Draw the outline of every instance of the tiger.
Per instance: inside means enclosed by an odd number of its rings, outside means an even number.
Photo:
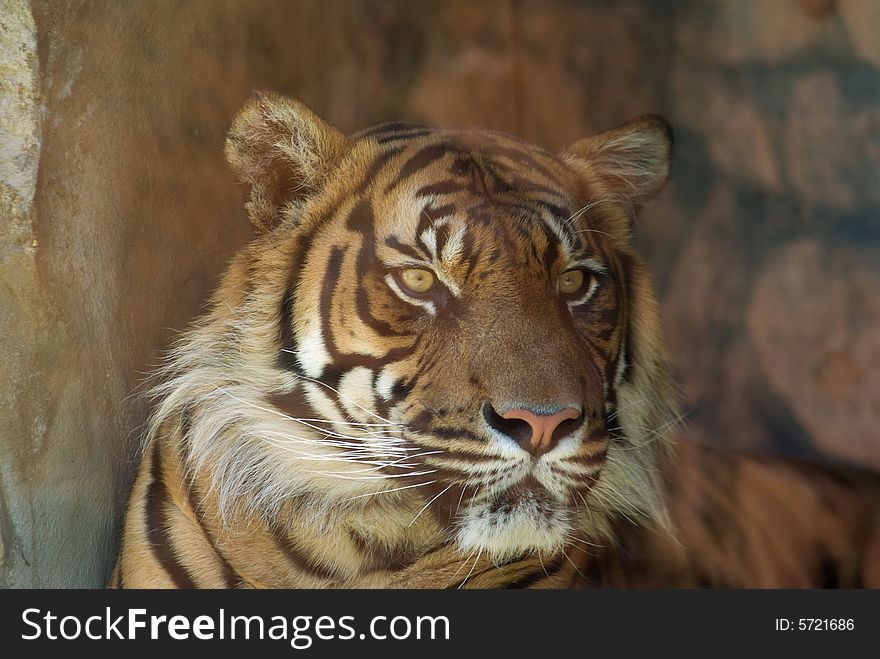
[[[649,114],[553,153],[511,135],[478,128],[447,128],[407,122],[386,123],[346,136],[298,100],[265,91],[254,95],[234,119],[225,144],[226,160],[243,186],[254,239],[233,258],[205,312],[173,347],[151,390],[155,400],[109,586],[115,588],[484,588],[847,586],[877,583],[878,489],[866,474],[832,474],[813,465],[725,453],[680,440],[679,397],[662,334],[651,276],[632,241],[640,209],[665,186],[670,170],[673,135],[666,119]]]

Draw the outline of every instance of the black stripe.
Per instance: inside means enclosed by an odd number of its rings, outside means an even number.
[[[463,282],[468,283],[470,276],[480,260],[481,255],[479,251],[474,249],[474,239],[471,231],[467,231],[464,236],[462,254],[467,264],[463,277]],[[497,252],[492,253],[497,254]]]
[[[200,496],[195,482],[193,478],[186,478],[187,487],[186,494],[188,503],[193,512],[204,535],[207,542],[219,561],[225,588],[236,588],[241,585],[243,580],[237,573],[220,550],[212,534],[209,530],[205,523],[205,516],[200,501]]]
[[[297,569],[312,576],[327,580],[332,580],[336,575],[335,571],[331,570],[323,565],[300,549],[280,527],[274,524],[271,528],[273,539],[277,547],[289,562],[295,565]]]
[[[312,229],[299,238],[295,255],[288,265],[290,273],[281,306],[280,317],[280,333],[281,349],[279,353],[278,362],[281,367],[301,375],[305,374],[297,358],[298,349],[296,338],[293,333],[293,298],[298,279],[297,277],[307,259],[317,233],[324,224],[318,222]],[[401,152],[401,147],[382,152],[371,164],[358,188],[357,193],[362,192],[372,181],[389,160]],[[337,199],[324,216],[328,218],[336,214],[342,201],[348,198],[346,195],[343,199]]]
[[[370,270],[378,260],[375,249],[374,216],[371,204],[368,200],[363,200],[352,209],[347,222],[347,227],[362,234],[361,246],[356,259],[355,272],[356,289],[355,296],[355,305],[358,316],[363,323],[382,337],[396,337],[405,336],[409,333],[397,331],[386,322],[376,317],[369,308],[369,301],[365,286],[369,278]]]
[[[296,418],[320,418],[320,415],[314,409],[307,399],[303,386],[299,386],[288,393],[283,394],[279,393],[269,395],[265,398],[267,402],[286,414],[291,417]]]
[[[596,466],[607,461],[607,448],[603,448],[599,452],[587,454],[579,454],[566,458],[566,462],[570,462],[587,466]],[[591,430],[585,443],[595,443],[605,438],[608,435],[604,428],[596,428]]]
[[[355,353],[344,353],[339,350],[333,337],[331,323],[331,308],[334,292],[340,276],[342,262],[347,252],[347,248],[339,247],[334,247],[330,254],[322,288],[320,309],[322,329],[322,333],[324,337],[325,348],[330,356],[332,368],[328,367],[322,379],[334,386],[338,385],[338,381],[345,372],[357,366],[363,366],[372,370],[378,371],[389,363],[400,360],[410,355],[417,346],[417,342],[409,347],[395,348],[379,356],[366,355]],[[329,380],[335,380],[335,384]]]
[[[122,561],[120,557],[117,561],[116,567],[114,575],[114,588],[119,589],[124,588],[123,575]]]
[[[540,228],[545,237],[546,243],[543,256],[543,264],[546,271],[551,272],[553,264],[555,263],[560,253],[559,246],[559,240],[557,236],[545,222],[541,221]]]
[[[280,341],[281,349],[278,354],[278,363],[281,368],[295,373],[302,376],[304,372],[297,358],[297,346],[293,331],[293,320],[292,316],[293,296],[293,292],[288,290],[282,303],[280,318]]]
[[[348,534],[351,541],[366,564],[361,568],[362,572],[399,571],[413,564],[416,560],[420,560],[422,556],[415,554],[412,549],[404,545],[399,548],[392,548],[376,543],[371,544],[364,536],[354,529],[349,529]]]
[[[395,122],[387,122],[361,131],[352,135],[352,139],[360,139],[378,136],[390,133],[395,133],[403,131],[422,130],[430,130],[429,126],[414,122],[397,121]]]
[[[154,556],[172,580],[176,588],[183,589],[194,589],[196,585],[188,571],[179,561],[173,550],[166,526],[166,519],[163,508],[169,500],[167,488],[162,476],[161,463],[161,450],[158,441],[154,446],[151,469],[151,482],[148,488],[145,505],[145,518],[147,537]]]
[[[359,187],[354,191],[354,195],[360,194],[369,186],[391,159],[403,151],[403,147],[398,147],[394,148],[390,148],[377,156],[366,171]]]
[[[430,257],[430,255],[424,255],[419,253],[415,248],[400,242],[397,238],[392,236],[385,240],[385,245],[405,255],[417,260],[420,260],[425,257]]]
[[[455,204],[445,204],[440,206],[434,207],[433,205],[429,205],[424,208],[422,212],[423,215],[427,216],[432,224],[441,218],[452,216],[455,212]]]
[[[397,133],[384,137],[376,139],[377,144],[385,144],[393,142],[397,142],[414,139],[427,136],[432,134],[434,130],[428,129],[423,130],[419,130],[403,133]]]
[[[557,176],[550,171],[535,158],[531,155],[523,151],[509,148],[496,144],[491,149],[492,156],[500,156],[508,159],[518,166],[517,169],[524,171],[536,171],[551,180],[556,180]],[[496,164],[503,166],[500,162]]]
[[[624,283],[620,289],[619,303],[622,311],[623,335],[621,345],[626,347],[626,357],[627,361],[623,375],[623,382],[630,383],[633,376],[633,368],[639,357],[633,339],[633,329],[630,310],[635,291],[634,278],[634,265],[633,260],[628,254],[618,254],[620,271],[622,271],[618,278]]]
[[[324,336],[325,348],[330,356],[333,363],[338,365],[340,355],[333,336],[331,324],[331,309],[333,296],[340,276],[342,262],[347,251],[344,247],[334,247],[329,258],[322,286],[320,311],[321,315],[322,332]]]
[[[555,199],[561,199],[561,194],[559,189],[549,187],[526,179],[520,176],[512,176],[506,183],[512,189],[521,194],[530,194],[543,195]]]
[[[430,196],[447,194],[465,191],[469,189],[468,185],[464,185],[459,182],[448,180],[424,186],[418,189],[415,194],[416,197]]]
[[[442,455],[437,458],[445,462],[451,460],[459,460],[465,462],[480,463],[495,462],[499,460],[496,456],[480,453],[476,453],[460,450],[444,449]],[[455,472],[456,474],[467,473],[471,473],[458,467],[445,465],[443,468]],[[422,460],[427,463],[431,462],[434,467],[433,457],[428,456]],[[494,471],[502,471],[507,468],[502,464],[494,469]],[[480,443],[485,443],[485,440],[480,440]],[[490,471],[480,473],[494,473]],[[424,434],[431,434],[429,431]]]
[[[313,244],[319,225],[317,225],[298,239],[296,252],[287,267],[290,269],[288,279],[281,302],[279,320],[280,325],[279,329],[280,349],[278,356],[278,363],[281,368],[291,371],[300,375],[305,375],[297,359],[298,347],[293,331],[293,299],[297,276],[302,267]],[[335,207],[327,214],[331,217],[336,211]]]
[[[428,431],[433,435],[442,439],[461,439],[475,441],[483,444],[487,443],[487,440],[468,430],[463,428],[457,428],[439,427],[435,426]]]
[[[421,239],[421,235],[427,228],[435,228],[436,234],[436,253],[438,257],[442,255],[443,249],[449,237],[450,228],[448,224],[436,229],[434,224],[439,220],[453,215],[455,211],[455,204],[446,204],[435,207],[430,204],[422,210],[417,228],[417,241],[419,245],[424,251],[427,258],[432,258],[430,251]]]
[[[553,561],[550,565],[546,565],[538,569],[534,572],[526,575],[513,582],[507,584],[505,587],[509,589],[527,589],[544,579],[551,577],[558,573],[562,565],[562,556]]]
[[[440,143],[427,146],[419,150],[410,157],[402,166],[397,177],[390,183],[386,187],[386,193],[391,191],[403,182],[432,163],[446,156],[449,150],[446,144]]]
[[[432,258],[431,252],[427,245],[422,238],[423,233],[430,228],[433,228],[433,218],[423,209],[419,216],[419,221],[416,230],[416,242],[419,248],[421,249],[428,259]]]

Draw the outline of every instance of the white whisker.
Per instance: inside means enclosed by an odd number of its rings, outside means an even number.
[[[478,553],[473,565],[462,583],[458,587],[458,589],[462,589],[467,582],[471,576],[482,554],[483,550],[480,550]]]
[[[353,476],[349,476],[333,472],[308,471],[304,472],[307,473],[329,477],[339,478],[345,480],[368,482],[378,480],[383,480],[387,478],[394,478],[413,477],[423,475],[428,475],[436,472],[433,470],[426,471],[409,474],[386,475],[378,476],[361,476],[357,477]]]
[[[561,551],[563,555],[569,563],[570,563],[577,573],[579,575],[585,580],[587,579],[580,570],[577,566],[570,558],[562,548]]]
[[[404,486],[387,490],[357,495],[340,501],[340,503],[345,503],[354,500],[367,497],[374,496],[381,494],[387,494],[402,490],[418,487],[422,487],[436,483],[438,481],[434,480],[425,483],[421,483]]]
[[[453,584],[455,580],[455,577],[460,573],[462,569],[470,560],[474,556],[478,550],[475,549],[465,558],[460,563],[459,567],[453,575],[449,582],[446,584],[445,588],[447,588]]]
[[[217,387],[216,390],[241,403],[257,410],[278,416],[287,420],[295,422],[311,428],[321,433],[325,433],[329,436],[339,437],[349,439],[358,439],[348,436],[322,428],[314,426],[295,417],[292,417],[278,410],[261,406],[246,400],[240,398],[227,391],[224,387]],[[386,441],[390,443],[399,443],[405,440],[398,437],[375,437],[380,441]]]
[[[408,528],[412,526],[420,515],[437,499],[450,489],[452,488],[454,484],[451,484],[443,490],[428,501],[423,508],[419,510],[419,511],[413,519],[407,526]]]

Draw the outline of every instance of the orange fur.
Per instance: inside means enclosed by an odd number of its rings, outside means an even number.
[[[225,153],[249,193],[248,212],[260,235],[231,264],[205,316],[188,332],[158,376],[155,407],[142,464],[132,493],[113,585],[121,587],[563,587],[579,585],[809,585],[817,574],[832,574],[849,585],[873,529],[875,510],[862,505],[850,525],[838,515],[863,492],[831,477],[812,478],[809,470],[715,457],[692,447],[674,454],[672,437],[678,416],[650,275],[629,242],[633,217],[668,176],[671,141],[667,123],[652,115],[577,143],[560,156],[495,132],[388,124],[347,138],[299,102],[264,93],[255,97],[234,121]],[[570,425],[541,439],[541,455],[529,455],[524,417],[554,414]],[[790,538],[761,523],[769,507],[759,494],[779,497],[774,511],[781,516],[791,496],[801,505]],[[409,290],[399,273],[409,267],[429,272],[434,285],[424,293]],[[583,272],[581,288],[563,295],[556,281],[571,268]],[[791,551],[803,541],[822,548],[796,559]],[[821,533],[808,528],[814,513],[822,522]]]

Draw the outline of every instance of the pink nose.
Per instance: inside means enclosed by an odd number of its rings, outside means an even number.
[[[561,436],[571,433],[580,426],[581,415],[580,411],[574,408],[567,408],[552,414],[537,414],[527,409],[512,409],[502,415],[502,419],[524,421],[529,427],[531,431],[529,436],[520,439],[520,445],[533,456],[537,457],[551,450]],[[564,422],[568,422],[565,428],[560,428]],[[557,432],[558,429],[565,432]]]

